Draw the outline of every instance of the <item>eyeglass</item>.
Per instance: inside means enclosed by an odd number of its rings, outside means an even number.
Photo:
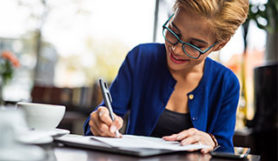
[[[178,45],[176,44],[181,43],[182,45],[183,52],[188,56],[194,59],[198,59],[202,54],[204,54],[214,46],[218,43],[216,42],[212,45],[207,48],[208,49],[202,50],[196,46],[192,44],[182,41],[176,33],[172,30],[166,26],[170,20],[174,15],[175,14],[171,15],[169,19],[164,23],[163,28],[162,34],[163,34],[164,39],[172,45]]]

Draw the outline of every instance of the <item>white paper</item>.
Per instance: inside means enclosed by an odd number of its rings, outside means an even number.
[[[142,136],[130,135],[123,135],[123,137],[121,138],[102,137],[98,136],[92,136],[91,139],[96,140],[113,147],[122,148],[143,148],[160,149],[164,149],[176,151],[182,151],[193,150],[197,149],[208,148],[208,146],[207,145],[197,144],[186,145],[182,146],[179,141],[166,141],[161,138],[151,137]]]

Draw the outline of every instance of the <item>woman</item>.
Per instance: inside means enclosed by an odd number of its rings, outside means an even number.
[[[219,143],[221,151],[233,151],[233,144],[232,139],[234,132],[236,110],[239,97],[239,83],[237,77],[229,69],[207,57],[213,51],[220,50],[228,42],[235,31],[246,19],[248,11],[248,0],[176,0],[174,7],[174,13],[166,22],[163,26],[163,35],[165,39],[165,44],[143,44],[136,47],[129,52],[121,67],[117,76],[111,86],[110,90],[113,100],[112,104],[116,119],[112,122],[103,103],[94,111],[91,114],[84,126],[86,135],[95,135],[115,137],[115,132],[122,127],[123,122],[122,117],[129,111],[129,115],[126,134],[128,134],[163,137],[166,140],[175,140],[180,141],[182,145],[198,143],[209,145],[210,148],[202,149],[201,152],[206,153],[214,149]]]

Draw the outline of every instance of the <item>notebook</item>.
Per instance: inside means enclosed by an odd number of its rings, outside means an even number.
[[[53,139],[57,142],[59,142],[69,146],[77,147],[86,148],[114,153],[144,157],[157,155],[177,152],[186,151],[194,149],[199,149],[208,147],[206,145],[198,144],[183,146],[180,145],[179,142],[170,141],[165,141],[160,138],[142,136],[130,135],[125,135],[121,138],[113,138],[93,136],[85,136],[79,135],[70,134],[59,137]]]

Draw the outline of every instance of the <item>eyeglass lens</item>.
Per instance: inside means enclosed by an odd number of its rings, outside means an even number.
[[[175,35],[166,28],[164,28],[163,31],[163,35],[166,41],[170,43],[172,45],[176,45],[180,42],[179,41]],[[189,56],[194,58],[198,58],[200,54],[200,52],[191,46],[184,43],[182,43],[183,50],[185,54]]]

